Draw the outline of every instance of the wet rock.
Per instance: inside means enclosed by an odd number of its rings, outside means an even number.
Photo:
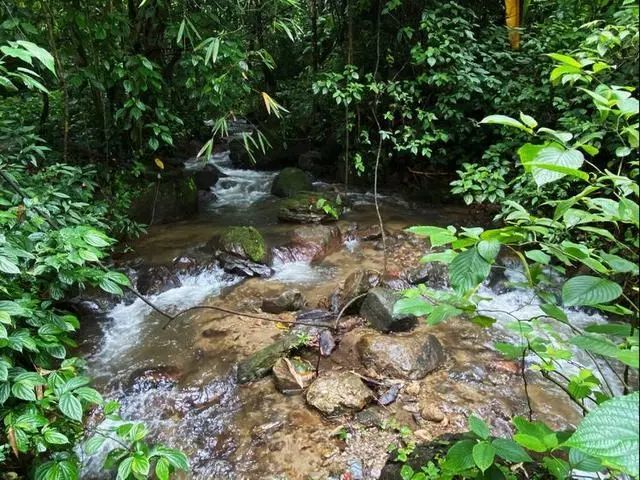
[[[337,292],[338,300],[337,310],[342,310],[346,305],[357,297],[367,292],[378,285],[380,281],[380,277],[379,273],[372,270],[366,270],[362,269],[353,272],[345,279],[343,287],[341,291]],[[364,297],[352,303],[344,312],[347,313],[357,312],[364,300]]]
[[[361,228],[359,227],[355,230],[354,235],[355,239],[363,241],[369,241],[378,240],[382,238],[382,231],[379,224],[374,224]],[[385,228],[385,234],[390,234]]]
[[[165,223],[183,220],[198,212],[198,191],[193,178],[190,174],[186,174],[180,170],[173,172],[165,171],[159,184],[156,178],[150,179],[144,188],[133,196],[129,212],[129,217],[138,222],[149,225]]]
[[[298,158],[298,167],[303,170],[314,173],[318,172],[321,168],[322,162],[322,156],[321,152],[315,150],[311,150],[302,154]]]
[[[281,430],[284,425],[283,421],[275,421],[255,426],[251,431],[252,437],[257,440],[265,440],[278,431]]]
[[[242,227],[234,226],[226,229],[220,236],[218,240],[219,248],[224,252],[233,254],[243,259],[247,259],[257,263],[265,263],[267,259],[267,250],[265,242],[259,231],[253,227]]]
[[[448,270],[447,265],[439,262],[429,263],[423,264],[409,271],[406,276],[408,282],[414,285],[417,284],[425,284],[429,287],[434,288],[444,288],[448,287]]]
[[[330,203],[334,208],[334,213],[339,216],[342,211],[342,206],[336,202],[336,195],[305,192],[301,192],[289,198],[282,200],[280,206],[278,213],[278,219],[283,222],[296,223],[327,223],[336,221],[338,219],[330,213],[324,210],[318,203],[321,198]]]
[[[316,334],[318,330],[313,327],[299,325],[284,334],[273,343],[255,352],[247,358],[238,363],[236,376],[239,383],[247,383],[263,377],[269,374],[277,361],[282,357],[286,356],[288,352],[300,346],[302,336],[307,336],[311,337]]]
[[[154,389],[167,389],[172,387],[178,383],[185,373],[175,366],[158,366],[160,367],[142,368],[136,370],[130,375],[125,387],[125,391],[142,392]]]
[[[330,330],[324,330],[320,333],[319,340],[319,350],[321,355],[325,357],[330,356],[336,346],[336,342]]]
[[[381,425],[384,420],[384,414],[380,411],[380,407],[373,406],[356,413],[355,418],[357,422],[366,427],[372,427]]]
[[[288,394],[292,394],[299,393],[310,385],[315,375],[315,369],[308,361],[295,358],[291,359],[283,357],[277,360],[273,368],[274,379],[276,387],[281,393]]]
[[[210,164],[206,164],[202,169],[196,171],[194,175],[194,180],[197,190],[208,190],[215,185],[221,176],[223,176],[216,166]]]
[[[297,290],[288,290],[275,297],[267,298],[263,299],[261,308],[264,312],[278,314],[287,311],[296,311],[304,308],[306,301],[301,292]]]
[[[297,228],[293,231],[291,245],[298,246],[305,250],[308,261],[320,261],[326,256],[340,250],[342,246],[341,232],[337,226],[317,225],[311,226],[303,226]]]
[[[440,408],[436,405],[432,403],[428,402],[421,402],[420,414],[423,419],[433,422],[441,422],[445,419],[445,415]]]
[[[306,395],[306,399],[309,404],[325,414],[330,415],[334,415],[344,413],[348,411],[355,411],[362,410],[373,397],[372,392],[364,384],[358,376],[353,373],[344,371],[340,372],[333,371],[322,375],[315,380],[308,389]]]
[[[274,179],[271,190],[272,194],[279,197],[290,197],[300,192],[312,190],[312,183],[310,179],[304,171],[298,168],[292,167],[288,167],[279,172]]]
[[[150,265],[144,267],[139,271],[136,285],[137,291],[143,295],[154,295],[180,286],[180,281],[177,275],[166,266],[162,265]]]
[[[192,272],[196,270],[198,266],[198,263],[196,259],[187,255],[183,255],[173,259],[173,265],[175,269],[181,272]]]
[[[332,326],[336,316],[335,314],[326,310],[322,309],[311,309],[299,312],[296,316],[296,321],[314,325],[320,327],[328,327]]]
[[[381,286],[386,288],[397,292],[405,290],[411,287],[411,284],[408,282],[398,274],[387,273],[381,280]]]
[[[261,277],[266,278],[272,276],[274,273],[273,269],[266,265],[242,258],[235,255],[222,252],[217,252],[216,256],[225,272],[248,277]]]
[[[360,315],[365,318],[374,329],[384,332],[409,330],[417,324],[416,318],[412,315],[400,314],[394,314],[393,309],[395,303],[400,298],[398,294],[390,290],[377,287],[370,290],[364,300],[360,309]]]
[[[378,401],[379,405],[385,406],[391,404],[396,401],[401,388],[401,384],[395,384],[386,390],[383,394],[379,396]]]
[[[421,379],[441,365],[444,360],[444,353],[441,345],[437,338],[423,331],[416,331],[408,335],[398,336],[384,335],[372,332],[362,336],[357,345],[358,352],[363,365],[380,374],[392,377],[414,380]]]

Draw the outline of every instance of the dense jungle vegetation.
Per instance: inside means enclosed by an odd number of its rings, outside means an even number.
[[[118,296],[131,287],[127,276],[114,269],[110,255],[126,250],[128,240],[144,233],[154,216],[135,214],[134,201],[150,188],[181,176],[174,160],[193,155],[192,144],[205,159],[240,118],[251,128],[240,135],[249,168],[275,169],[296,165],[299,152],[316,149],[309,168],[317,178],[404,194],[428,202],[457,202],[496,216],[491,229],[418,226],[410,230],[429,241],[423,261],[447,263],[451,289],[443,293],[421,286],[407,290],[395,310],[422,316],[431,325],[459,315],[488,328],[494,321],[479,305],[478,287],[487,279],[500,252],[509,251],[521,261],[526,284],[538,294],[545,317],[512,322],[522,341],[495,345],[510,360],[537,359],[526,367],[564,390],[585,416],[575,431],[556,431],[534,418],[515,417],[513,438],[493,438],[484,420],[470,416],[468,436],[453,445],[436,465],[402,468],[402,479],[469,478],[638,478],[638,317],[638,158],[638,4],[633,0],[455,0],[252,0],[248,1],[144,0],[6,0],[0,3],[0,272],[0,478],[80,479],[82,462],[109,439],[116,444],[103,466],[119,479],[168,478],[190,468],[185,454],[147,439],[145,424],[120,420],[117,402],[104,400],[83,371],[83,360],[73,355],[79,319],[66,308],[66,299],[92,287]],[[597,371],[583,369],[570,377],[559,371],[558,362],[571,360],[576,348],[618,372],[615,382],[603,382]],[[581,329],[569,322],[564,309],[585,308],[602,312],[611,321]],[[536,326],[552,331],[549,320],[569,327],[573,335],[569,341],[541,337]],[[334,199],[322,200],[318,206],[339,215]],[[413,447],[410,443],[397,454],[406,459]],[[103,427],[96,419],[100,415],[114,421]]]

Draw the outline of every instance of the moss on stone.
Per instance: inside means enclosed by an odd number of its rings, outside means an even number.
[[[290,197],[302,191],[306,191],[311,189],[312,185],[311,181],[305,172],[297,168],[292,167],[288,167],[279,172],[273,182],[271,193],[280,197]]]
[[[240,255],[244,255],[254,262],[265,262],[267,255],[266,245],[262,236],[258,230],[253,227],[245,227],[237,226],[228,228],[220,237],[220,243],[223,249],[229,252]]]

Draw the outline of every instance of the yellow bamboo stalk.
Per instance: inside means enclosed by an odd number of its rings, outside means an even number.
[[[505,0],[506,14],[506,25],[508,29],[509,39],[512,49],[519,49],[520,45],[520,32],[519,30],[521,17],[520,6],[520,0]]]

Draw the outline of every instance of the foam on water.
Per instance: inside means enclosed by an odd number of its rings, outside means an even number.
[[[158,322],[166,321],[165,317],[151,316],[153,309],[140,299],[136,299],[132,304],[119,303],[108,314],[109,321],[105,323],[102,341],[97,352],[89,357],[90,368],[93,374],[104,374],[115,369],[126,355],[128,351],[140,345],[144,340],[144,333],[157,327]],[[181,286],[150,297],[149,300],[155,305],[169,313],[174,313],[183,309],[197,305],[209,296],[217,294],[225,287],[232,285],[238,282],[240,278],[227,274],[220,267],[215,267],[194,275],[185,275],[180,277]]]
[[[273,266],[275,273],[269,280],[274,281],[278,281],[283,283],[300,284],[310,284],[317,283],[332,277],[334,273],[333,268],[326,266],[312,265],[308,262],[302,261],[297,261],[293,262],[276,262]]]
[[[229,150],[211,156],[208,163],[215,166],[223,175],[211,189],[217,199],[209,207],[214,209],[228,206],[245,207],[269,196],[273,180],[277,172],[270,172],[253,170],[239,169],[233,167]],[[187,163],[186,167],[190,169],[202,168],[203,161],[194,159]]]

